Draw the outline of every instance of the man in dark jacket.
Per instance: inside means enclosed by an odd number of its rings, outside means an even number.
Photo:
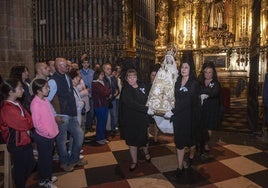
[[[79,125],[77,117],[77,112],[75,98],[73,92],[73,87],[72,82],[68,75],[67,76],[68,71],[68,67],[66,59],[62,58],[56,58],[55,65],[56,71],[51,77],[49,81],[50,91],[48,98],[51,102],[56,112],[56,119],[59,126],[59,133],[56,139],[57,144],[59,153],[59,159],[61,164],[61,168],[67,171],[72,171],[75,165],[82,166],[88,163],[87,161],[79,159],[80,151],[82,147],[84,137],[84,133]],[[70,156],[67,151],[66,145],[67,137],[67,131],[73,138],[73,144],[71,150]]]

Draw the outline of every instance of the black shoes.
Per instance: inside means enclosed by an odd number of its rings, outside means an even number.
[[[129,166],[129,171],[134,171],[136,169],[137,165],[137,163],[132,163],[130,167]]]
[[[181,176],[182,176],[183,172],[183,169],[180,169],[178,167],[175,173],[175,177],[177,178]]]
[[[147,163],[150,163],[151,161],[151,157],[149,152],[145,154],[144,155],[145,159]],[[137,165],[137,161],[136,163],[132,162],[129,168],[129,171],[134,171],[136,168],[138,164]]]

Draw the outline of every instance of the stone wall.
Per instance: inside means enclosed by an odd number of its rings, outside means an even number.
[[[34,73],[33,50],[33,37],[32,14],[32,0],[1,0],[0,3],[0,73],[4,79],[9,76],[9,72],[12,66],[17,65],[26,65],[29,69],[30,77],[33,77]]]

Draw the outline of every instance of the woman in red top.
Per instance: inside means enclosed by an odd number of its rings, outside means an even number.
[[[96,133],[96,142],[99,144],[103,145],[108,143],[108,140],[105,139],[105,132],[108,115],[108,100],[111,93],[110,89],[104,84],[103,80],[104,76],[104,72],[100,69],[96,69],[94,73],[94,75],[92,85],[92,94],[94,109],[97,120]]]
[[[0,125],[1,131],[3,138],[6,143],[8,151],[10,152],[12,161],[14,166],[14,174],[15,186],[18,188],[25,188],[26,181],[34,167],[35,163],[33,154],[33,150],[30,137],[30,131],[33,127],[32,119],[30,115],[23,107],[18,101],[17,99],[22,97],[24,90],[22,84],[19,80],[15,79],[10,79],[4,82],[1,79],[0,84]]]

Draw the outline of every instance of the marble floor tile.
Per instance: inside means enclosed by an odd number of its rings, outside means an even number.
[[[238,145],[232,144],[228,144],[230,145],[225,145],[224,147],[240,155],[245,156],[243,155],[248,155],[261,152],[262,151],[254,147],[248,146]]]
[[[128,182],[126,181],[128,180],[121,180],[123,181],[118,181],[105,183],[94,185],[87,187],[90,188],[131,188]]]
[[[252,155],[243,156],[251,160],[252,161],[253,161],[267,168],[268,168],[268,160],[262,160],[264,159],[268,159],[268,153],[266,152],[259,152],[261,153],[250,154]]]
[[[174,152],[173,152],[168,148],[164,145],[159,145],[155,146],[151,146],[149,149],[149,152],[152,158],[160,156],[169,155],[174,154]]]
[[[167,179],[171,182],[173,186],[177,188],[194,187],[200,187],[206,185],[211,184],[206,177],[202,176],[196,169],[188,168],[190,169],[184,169],[182,174],[179,176],[175,176],[176,172],[176,171],[165,172],[163,173]]]
[[[112,182],[122,181],[124,178],[124,177],[119,166],[117,165],[107,165],[109,166],[105,166],[93,168],[89,168],[85,169],[85,173],[88,187],[89,186],[96,185],[100,184],[100,185],[105,183]]]
[[[104,153],[99,153],[87,155],[84,156],[85,158],[88,162],[88,164],[84,167],[86,168],[90,168],[102,166],[108,165],[117,164],[117,161],[114,156],[112,152],[102,152]]]
[[[261,165],[242,156],[238,157],[232,158],[231,159],[221,160],[220,162],[225,165],[231,168],[237,172],[242,175],[245,175],[253,173],[264,170],[268,169],[267,168]]]
[[[111,151],[115,151],[126,150],[130,149],[129,148],[128,144],[127,146],[124,140],[119,140],[115,141],[111,141],[108,145],[110,147]]]
[[[90,142],[89,144],[84,144],[83,149],[84,149],[84,153],[82,154],[94,154],[98,153],[107,152],[111,151],[110,147],[106,144],[107,145],[101,145],[97,144],[94,140],[94,142]]]
[[[207,163],[206,164],[202,164],[197,166],[197,171],[205,178],[210,182],[213,183],[223,181],[231,178],[235,178],[241,176],[240,174],[223,164],[217,161],[213,162]]]
[[[240,156],[240,155],[226,148],[219,145],[215,145],[211,150],[211,152],[210,152],[216,160],[220,160],[236,157]]]
[[[131,188],[176,188],[161,174],[153,174],[155,175],[140,177],[142,178],[137,178],[129,179],[127,180]]]
[[[59,174],[54,174],[57,176],[58,180],[55,184],[59,187],[69,188],[80,187],[87,187],[87,183],[84,169],[79,169],[72,172]]]
[[[206,185],[200,186],[197,188],[219,188],[215,185],[213,184],[210,184]]]
[[[262,171],[261,171],[247,175],[245,175],[245,177],[261,186],[265,188],[268,187],[268,170],[264,170]]]
[[[178,169],[177,168],[177,157],[174,153],[173,155],[167,155],[159,157],[156,157],[152,158],[151,162],[152,162],[157,169],[161,172],[166,172],[174,170]]]
[[[177,150],[176,151],[175,143],[168,143],[170,144],[166,144],[166,147],[170,150],[175,154],[176,154]]]
[[[155,174],[161,172],[152,164],[154,163],[148,163],[144,161],[140,161],[142,162],[138,162],[137,165],[136,169],[134,171],[130,171],[129,168],[131,163],[127,162],[125,162],[119,163],[120,168],[123,174],[127,179],[140,177]]]
[[[235,186],[235,188],[261,188],[261,186],[260,186],[246,178],[241,176],[241,177],[231,179],[216,183],[214,184],[219,188],[230,188]]]

